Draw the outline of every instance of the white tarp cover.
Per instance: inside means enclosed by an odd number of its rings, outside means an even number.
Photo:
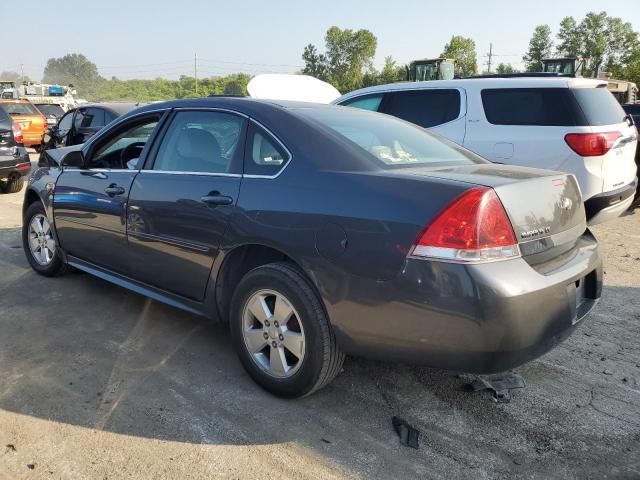
[[[310,76],[305,75],[283,74],[260,74],[251,79],[247,86],[247,89],[250,97],[258,99],[283,100],[311,102],[327,104],[331,102],[340,96],[340,92],[333,86],[325,82]]]

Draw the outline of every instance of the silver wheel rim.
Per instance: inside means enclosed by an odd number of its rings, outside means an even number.
[[[299,315],[289,300],[278,292],[271,290],[261,290],[252,294],[243,308],[242,329],[243,341],[254,363],[267,374],[277,378],[285,378],[294,375],[299,369],[304,359],[306,347],[304,330]]]
[[[55,255],[55,241],[52,235],[50,225],[46,217],[42,214],[36,214],[30,221],[28,233],[28,241],[30,250],[33,257],[39,265],[45,266],[50,264]]]

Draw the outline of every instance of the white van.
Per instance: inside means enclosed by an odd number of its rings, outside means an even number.
[[[494,162],[527,166],[573,173],[579,180],[589,224],[597,224],[619,216],[631,205],[637,185],[635,157],[638,135],[636,128],[607,88],[607,83],[597,79],[515,77],[511,78],[480,78],[389,84],[357,90],[339,98],[332,103],[387,113],[414,123],[439,134]]]

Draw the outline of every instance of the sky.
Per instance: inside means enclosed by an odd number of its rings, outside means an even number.
[[[66,1],[29,0],[29,13],[1,23],[0,44],[7,46],[0,54],[0,71],[20,71],[20,64],[29,77],[40,81],[47,59],[70,53],[82,53],[98,66],[99,73],[106,78],[177,78],[181,75],[194,75],[194,55],[198,56],[198,77],[235,73],[293,73],[302,67],[301,53],[307,44],[313,43],[323,52],[325,30],[334,25],[344,28],[369,30],[379,39],[375,62],[379,69],[388,55],[403,64],[417,58],[437,57],[452,35],[461,35],[475,39],[479,64],[486,63],[489,44],[493,43],[494,63],[505,62],[522,68],[522,59],[535,25],[549,23],[555,35],[561,18],[571,15],[580,20],[587,12],[606,10],[609,15],[622,17],[640,31],[640,0],[609,2],[601,0],[458,0],[445,2],[429,0],[373,0],[358,2],[327,0],[316,2],[287,0],[267,2],[263,0],[221,1],[190,0],[177,1],[155,0]]]

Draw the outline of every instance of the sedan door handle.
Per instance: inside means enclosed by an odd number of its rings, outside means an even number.
[[[229,205],[233,203],[233,198],[229,196],[222,195],[217,192],[212,192],[209,194],[201,197],[201,201],[209,205]]]
[[[105,193],[109,195],[110,196],[121,195],[125,193],[125,189],[123,187],[119,187],[115,185],[111,185],[105,189]]]

